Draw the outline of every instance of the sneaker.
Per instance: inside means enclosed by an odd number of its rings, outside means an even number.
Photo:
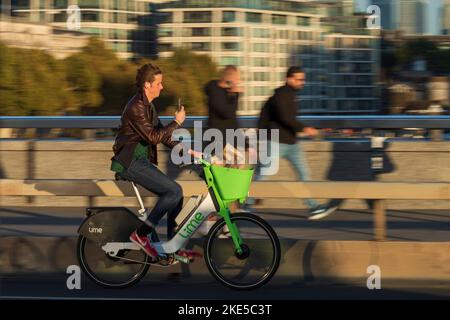
[[[244,213],[253,213],[254,211],[253,207],[251,206],[253,205],[247,204],[243,204],[245,205],[241,205],[238,209],[237,212]]]
[[[254,205],[262,205],[263,203],[263,199],[257,198],[248,198],[246,202],[242,205],[239,206],[239,210],[236,212],[250,213],[254,213],[255,211]]]
[[[134,243],[140,247],[145,253],[153,258],[157,258],[158,254],[157,250],[152,246],[150,241],[148,237],[146,236],[138,236],[136,231],[135,231],[130,235],[129,239]]]
[[[322,219],[328,216],[338,209],[338,206],[333,206],[335,207],[319,207],[314,209],[309,212],[309,215],[308,220],[317,220]]]

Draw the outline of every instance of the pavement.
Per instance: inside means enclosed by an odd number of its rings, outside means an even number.
[[[269,222],[275,230],[280,238],[318,240],[373,240],[374,236],[373,229],[373,213],[369,210],[340,210],[325,219],[317,221],[307,221],[307,211],[302,209],[275,209],[258,209],[257,214]],[[0,237],[5,236],[64,237],[77,236],[77,229],[85,215],[85,209],[80,207],[0,207]],[[431,242],[450,241],[450,207],[449,210],[387,210],[387,240],[394,241],[426,241]],[[165,232],[165,222],[163,218],[159,232],[163,236]]]
[[[170,273],[156,276],[149,273],[145,279],[131,288],[123,290],[106,289],[96,286],[83,276],[81,282],[81,289],[69,290],[66,285],[68,275],[61,273],[48,273],[50,274],[4,275],[1,281],[1,299],[67,299],[71,300],[84,299],[206,299],[224,299],[243,300],[247,299],[260,300],[282,300],[286,299],[315,300],[339,299],[366,300],[401,299],[443,299],[450,300],[450,291],[447,283],[428,283],[412,282],[386,281],[381,283],[381,289],[375,289],[369,290],[364,283],[344,284],[322,283],[310,283],[298,280],[284,283],[280,282],[271,282],[261,288],[251,291],[236,291],[225,287],[218,283],[210,276],[193,275],[189,278]]]
[[[450,273],[442,263],[449,260],[445,253],[431,261],[427,261],[430,253],[419,252],[415,261],[425,261],[429,266],[420,270],[440,270],[441,274],[446,274],[442,280],[433,278],[425,279],[404,279],[382,278],[381,289],[369,290],[366,285],[365,267],[358,271],[360,275],[353,280],[345,281],[336,278],[329,281],[301,276],[298,270],[294,273],[281,270],[267,285],[254,291],[238,292],[224,287],[216,281],[206,272],[195,272],[203,267],[204,262],[199,262],[202,266],[194,268],[194,272],[182,272],[176,268],[162,271],[151,268],[147,276],[134,287],[124,290],[111,290],[100,288],[81,275],[81,290],[69,290],[65,284],[69,275],[64,272],[67,260],[75,264],[73,244],[77,235],[77,229],[84,217],[84,207],[36,207],[0,207],[0,237],[17,244],[15,255],[27,262],[29,258],[25,250],[40,245],[49,240],[58,242],[61,246],[54,252],[53,263],[59,267],[47,269],[31,269],[18,272],[2,269],[2,259],[0,259],[0,300],[11,299],[89,299],[93,300],[104,299],[245,299],[259,300],[294,299],[304,300],[331,299],[348,300],[423,299],[427,300],[450,299]],[[292,241],[314,240],[362,241],[373,246],[373,215],[369,210],[341,210],[321,221],[307,221],[307,211],[298,209],[259,209],[258,214],[273,226],[281,240]],[[399,248],[407,248],[402,244],[411,242],[437,244],[450,242],[450,210],[387,210],[387,242],[399,243]],[[346,256],[333,256],[322,261],[328,264],[323,271],[330,265],[343,265],[348,256],[352,257],[352,251],[348,251]],[[402,259],[416,253],[409,247],[410,252],[406,252],[398,262],[392,262],[393,272],[397,263],[401,266]],[[289,258],[299,259],[300,251],[291,251]],[[396,253],[389,253],[389,248],[384,256],[380,256],[380,262]],[[37,261],[46,261],[47,257],[31,257]],[[10,263],[16,268],[28,266]],[[159,233],[165,234],[162,226]],[[67,239],[66,243],[56,239]],[[440,265],[434,267],[433,260]],[[356,261],[348,266],[356,266]],[[352,245],[344,244],[345,249]],[[417,247],[423,251],[425,247]]]

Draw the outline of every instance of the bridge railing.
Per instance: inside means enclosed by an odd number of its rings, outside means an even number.
[[[385,201],[391,199],[414,200],[422,199],[427,200],[450,200],[450,183],[443,182],[429,183],[385,182],[254,182],[250,194],[255,197],[266,198],[311,198],[334,199],[375,199],[374,216],[375,239],[380,240],[385,239],[386,231],[386,218]],[[74,196],[78,195],[93,196],[124,196],[124,183],[106,180],[33,180],[31,176],[29,180],[0,179],[0,194],[7,196]],[[450,116],[417,116],[303,116],[298,118],[307,125],[319,128],[348,129],[372,129],[377,130],[403,128],[419,128],[443,131],[450,129]],[[0,128],[63,128],[106,129],[117,128],[120,123],[120,117],[114,116],[101,116],[73,117],[0,117]],[[201,193],[204,187],[202,181],[180,181],[186,196]],[[241,127],[246,128],[256,127],[258,117],[250,116],[242,116],[238,118]],[[201,121],[204,128],[208,117],[200,117],[192,116],[187,118],[184,128],[192,128],[195,121]],[[163,123],[171,121],[172,117],[161,117]]]
[[[350,129],[367,129],[365,128],[380,129],[411,128],[436,129],[450,129],[450,115],[421,116],[417,115],[361,115],[359,116],[299,116],[297,118],[308,126],[319,128]],[[98,129],[117,128],[120,123],[120,116],[59,116],[49,117],[9,116],[0,116],[0,128],[73,128]],[[258,117],[254,116],[238,116],[238,122],[241,128],[253,128],[257,126]],[[208,117],[204,116],[188,116],[183,126],[187,128],[193,128],[195,121],[202,122],[203,127],[206,127]],[[163,124],[171,121],[174,117],[166,116],[160,116],[161,120]]]

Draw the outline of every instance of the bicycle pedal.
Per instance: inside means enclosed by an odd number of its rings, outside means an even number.
[[[183,263],[188,264],[192,261],[187,257],[181,256],[176,254],[175,253],[174,258],[177,260]]]

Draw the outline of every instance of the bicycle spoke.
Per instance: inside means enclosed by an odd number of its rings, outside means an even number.
[[[280,257],[280,250],[278,238],[271,227],[261,219],[252,215],[246,214],[234,214],[231,219],[236,225],[243,241],[241,246],[242,252],[238,253],[231,238],[222,236],[227,229],[223,220],[216,223],[209,235],[205,249],[205,258],[209,269],[215,277],[225,285],[238,289],[250,289],[264,284],[271,278],[278,268]]]

